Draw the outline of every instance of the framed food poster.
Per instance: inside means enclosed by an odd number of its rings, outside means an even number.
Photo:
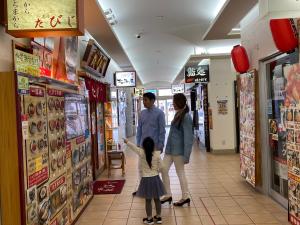
[[[257,72],[254,70],[247,73],[241,74],[239,77],[239,85],[240,99],[239,97],[240,105],[240,160],[241,176],[245,178],[246,181],[254,187],[257,185],[260,179],[260,154],[258,146],[258,134],[259,130],[257,124],[259,123],[258,118],[258,106],[257,102],[258,96],[258,89]]]
[[[299,74],[300,64],[295,64],[293,65],[286,66],[283,68],[284,74],[284,78],[286,79],[284,104],[281,108],[281,113],[283,120],[283,125],[286,131],[286,145],[287,155],[288,177],[288,188],[289,210],[289,219],[292,224],[300,224],[300,216],[299,212],[300,208],[299,200],[300,192],[300,160],[299,162],[300,154],[300,89],[300,81],[299,83],[300,76]]]

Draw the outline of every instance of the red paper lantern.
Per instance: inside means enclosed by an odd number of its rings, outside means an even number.
[[[296,32],[294,31],[292,23],[294,23],[289,19],[274,19],[270,20],[270,26],[273,38],[273,39],[278,50],[282,52],[289,52],[293,50],[298,47],[298,40]]]
[[[247,72],[250,66],[249,63],[249,61],[247,53],[244,47],[239,45],[235,45],[231,52],[231,54],[232,60],[235,68],[237,72],[242,73],[243,73]]]

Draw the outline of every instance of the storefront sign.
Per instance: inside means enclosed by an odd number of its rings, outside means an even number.
[[[184,84],[180,84],[176,85],[172,85],[172,94],[183,93],[184,93],[185,89],[185,88]]]
[[[209,66],[207,65],[201,65],[197,66],[190,66],[185,68],[185,83],[205,83],[209,82]]]
[[[144,92],[144,88],[134,88],[134,93],[135,97],[143,97]]]
[[[39,76],[40,75],[40,71],[39,66],[40,68],[40,62],[39,57],[16,49],[14,51],[14,61],[15,71],[20,72],[31,75],[35,76]]]
[[[83,9],[82,0],[44,0],[40,1],[32,0],[6,0],[7,10],[7,32],[16,37],[29,37],[54,36],[73,36],[82,34],[81,13],[82,15]]]

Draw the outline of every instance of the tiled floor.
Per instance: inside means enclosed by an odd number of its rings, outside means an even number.
[[[269,198],[257,192],[241,179],[239,173],[239,155],[217,155],[207,154],[194,147],[191,159],[191,163],[186,166],[186,171],[192,203],[190,207],[186,206],[182,208],[175,208],[166,203],[163,207],[162,215],[163,219],[163,224],[170,225],[197,225],[201,224],[206,225],[218,225],[227,224],[240,225],[255,224],[259,225],[268,224],[289,224],[287,220],[287,211]],[[131,195],[138,185],[137,180],[137,157],[130,151],[126,149],[126,182],[121,195],[98,195],[94,197],[91,203],[76,224],[77,225],[136,225],[143,224],[141,219],[145,216],[144,205],[144,200],[139,198],[133,198]],[[178,179],[175,173],[174,166],[170,172],[173,196],[176,199],[180,199],[181,193]],[[121,178],[121,171],[115,170],[111,179],[117,179]],[[106,172],[101,179],[107,179]]]

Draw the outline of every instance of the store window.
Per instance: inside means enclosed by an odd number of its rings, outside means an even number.
[[[295,52],[289,55],[279,57],[271,61],[266,64],[268,88],[268,107],[269,137],[269,141],[271,168],[271,195],[278,195],[287,200],[288,198],[288,179],[289,151],[289,145],[294,145],[297,138],[295,135],[296,131],[294,129],[290,129],[290,123],[294,127],[295,120],[294,119],[294,113],[287,104],[289,92],[294,90],[290,90],[289,84],[290,84],[287,70],[289,66],[298,62],[298,53]]]

